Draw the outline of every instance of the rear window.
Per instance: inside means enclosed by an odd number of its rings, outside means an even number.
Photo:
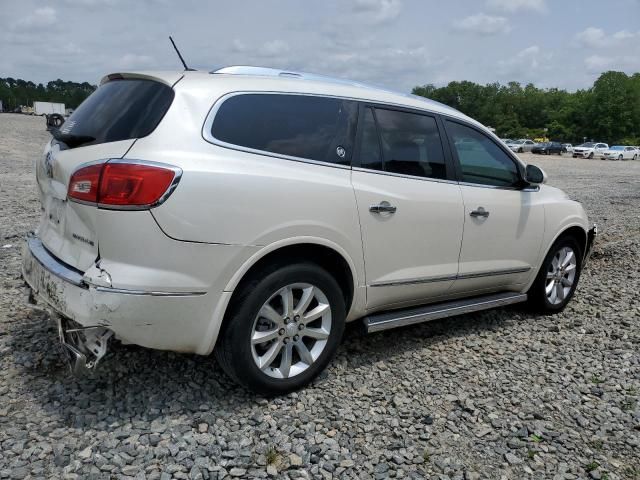
[[[172,103],[174,96],[173,88],[155,81],[139,79],[111,80],[101,86],[80,105],[61,127],[55,137],[67,143],[69,147],[91,144],[99,144],[143,137],[151,133],[156,127]]]
[[[342,99],[305,95],[273,94],[243,94],[233,96],[224,101],[217,111],[212,127],[212,135],[216,140],[245,148],[299,158],[345,165],[350,165],[355,135],[358,107],[356,102]]]

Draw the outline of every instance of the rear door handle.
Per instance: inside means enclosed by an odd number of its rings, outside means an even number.
[[[392,214],[396,212],[397,208],[397,207],[390,205],[388,202],[384,201],[379,204],[370,206],[370,212],[379,214],[382,213],[390,213]]]
[[[489,211],[487,211],[482,207],[477,207],[479,208],[470,212],[470,216],[475,217],[480,217],[487,218],[489,215]]]

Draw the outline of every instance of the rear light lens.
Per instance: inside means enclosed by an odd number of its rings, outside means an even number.
[[[104,164],[97,164],[80,168],[73,174],[69,184],[68,192],[68,196],[73,199],[85,202],[96,203],[99,185],[100,175]]]
[[[85,202],[95,203],[101,206],[126,209],[143,209],[156,205],[169,190],[180,170],[173,167],[143,163],[106,162],[80,168],[73,174],[69,183],[68,194],[69,199]]]

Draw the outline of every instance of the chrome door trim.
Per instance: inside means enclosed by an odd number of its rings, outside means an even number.
[[[455,181],[456,180],[439,179],[431,177],[423,177],[397,173],[365,168],[361,167],[353,167],[352,170],[358,172],[375,174],[382,175],[391,176],[408,179],[450,184],[454,185],[458,185],[459,182]]]
[[[377,282],[368,286],[373,287],[379,287],[396,286],[418,284],[430,283],[444,281],[453,281],[458,277],[455,275],[447,275],[445,276],[424,277],[398,281],[381,282]]]
[[[497,270],[481,272],[470,273],[464,274],[459,274],[456,278],[460,280],[492,276],[507,275],[512,274],[525,273],[531,270],[531,267],[521,267],[517,268],[514,268]]]
[[[484,277],[504,275],[523,273],[530,271],[532,267],[519,267],[517,268],[504,269],[489,271],[472,273],[455,275],[424,277],[414,278],[406,280],[402,280],[383,282],[376,282],[369,285],[369,287],[379,287],[398,286],[420,284],[447,281],[460,280]]]

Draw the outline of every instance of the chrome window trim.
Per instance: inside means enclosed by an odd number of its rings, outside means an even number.
[[[176,189],[183,175],[183,170],[179,167],[166,163],[147,160],[136,159],[108,158],[88,162],[81,164],[72,172],[71,177],[82,168],[97,164],[103,164],[107,163],[114,164],[129,164],[153,166],[172,170],[174,173],[174,177],[171,183],[163,195],[154,204],[138,205],[126,205],[122,206],[98,203],[73,198],[68,196],[68,185],[67,188],[67,201],[90,206],[95,206],[100,209],[105,210],[136,211],[152,209],[164,203]]]
[[[430,283],[445,281],[461,280],[485,277],[524,273],[528,272],[533,268],[529,267],[519,267],[513,268],[473,273],[452,275],[416,278],[405,280],[372,283],[369,287],[378,287],[399,286],[419,284]]]
[[[454,181],[456,180],[439,179],[431,177],[415,176],[393,172],[388,172],[380,170],[364,168],[365,167],[353,167],[352,170],[359,172],[376,174],[416,180],[456,185],[460,182]]]

